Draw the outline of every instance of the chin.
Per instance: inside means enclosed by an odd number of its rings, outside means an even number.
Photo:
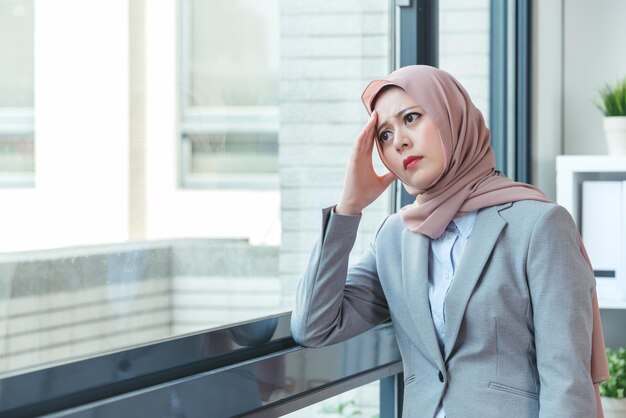
[[[434,185],[432,184],[435,179],[436,178],[431,178],[427,180],[420,179],[419,181],[408,181],[405,183],[412,187],[419,190],[425,191],[433,187]]]

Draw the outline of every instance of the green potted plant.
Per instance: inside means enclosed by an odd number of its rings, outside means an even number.
[[[596,103],[596,106],[601,110],[605,117],[603,124],[608,147],[609,154],[616,155],[622,155],[626,154],[626,77],[612,85],[608,84],[598,91],[602,100],[600,104]]]
[[[610,376],[609,380],[601,383],[600,388],[601,399],[605,418],[617,418],[626,416],[626,347],[621,347],[616,350],[606,348]]]
[[[335,406],[325,406],[319,411],[323,414],[330,414],[336,417],[362,417],[362,412],[356,408],[356,402],[353,400],[348,400],[350,401],[339,402],[339,404]],[[372,416],[372,418],[379,418],[379,414]]]

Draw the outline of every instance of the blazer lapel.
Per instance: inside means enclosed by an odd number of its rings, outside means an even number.
[[[416,333],[420,335],[423,345],[429,350],[433,364],[442,369],[443,361],[436,335],[432,318],[428,293],[428,265],[430,240],[427,236],[413,232],[405,228],[402,234],[402,280],[408,308]],[[409,330],[408,335],[413,335]],[[419,345],[418,341],[414,342]]]
[[[499,213],[504,207],[511,207],[510,203],[504,205],[489,207],[484,209],[479,212],[473,229],[445,299],[445,307],[444,311],[446,324],[445,353],[445,360],[447,361],[455,344],[467,304],[480,277],[499,236],[506,223]]]

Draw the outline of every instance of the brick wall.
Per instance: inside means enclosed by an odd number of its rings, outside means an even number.
[[[489,125],[489,61],[490,45],[489,41],[490,19],[490,0],[440,0],[440,48],[439,67],[449,72],[457,78],[466,89],[477,107],[481,110],[486,121]]]
[[[360,99],[361,92],[371,80],[387,74],[390,70],[389,2],[377,0],[326,1],[282,0],[281,5],[281,52],[279,162],[281,194],[282,237],[279,266],[284,309],[292,309],[296,284],[307,263],[311,251],[321,232],[322,208],[338,203],[342,190],[346,167],[355,141],[368,117]],[[364,211],[351,259],[360,256],[372,239],[376,227],[389,211],[389,193],[387,192]],[[382,174],[384,167],[374,151],[375,169]]]

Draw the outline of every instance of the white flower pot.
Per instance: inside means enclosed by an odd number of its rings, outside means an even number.
[[[601,400],[605,418],[626,418],[626,398],[616,399],[618,398],[601,397]]]
[[[626,155],[626,116],[613,116],[611,117],[605,117],[603,125],[608,147],[608,155]]]

